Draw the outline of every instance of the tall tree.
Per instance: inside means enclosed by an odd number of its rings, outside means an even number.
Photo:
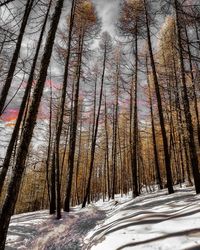
[[[97,34],[99,29],[99,25],[95,10],[93,5],[91,1],[85,1],[78,3],[77,10],[75,14],[74,27],[75,32],[76,30],[75,36],[77,40],[77,44],[78,50],[77,52],[76,75],[75,92],[72,119],[70,138],[69,160],[68,161],[68,176],[66,192],[64,204],[64,211],[69,212],[70,208],[71,193],[72,189],[72,184],[74,168],[74,162],[76,146],[76,139],[77,129],[78,117],[79,97],[80,85],[82,70],[82,66],[84,46],[87,38],[93,36]]]
[[[24,15],[22,21],[21,26],[18,37],[14,53],[13,54],[13,55],[10,66],[5,83],[1,92],[0,99],[0,116],[1,116],[3,111],[7,96],[11,85],[16,67],[20,52],[22,42],[24,35],[25,30],[27,25],[28,19],[33,6],[33,4],[35,0],[27,0],[27,2],[25,8]]]
[[[103,54],[103,64],[102,69],[101,82],[99,98],[98,110],[97,112],[94,130],[94,135],[92,138],[91,152],[91,156],[89,170],[89,175],[87,183],[86,191],[84,199],[82,205],[82,207],[85,207],[86,205],[87,200],[90,193],[91,181],[93,170],[94,161],[96,145],[97,136],[99,124],[100,115],[102,103],[103,91],[105,76],[106,65],[108,57],[108,54],[111,49],[112,44],[110,35],[106,32],[105,31],[102,35],[102,39],[100,45],[101,50],[102,48]]]
[[[147,1],[145,0],[143,1],[144,5],[145,17],[146,23],[147,39],[150,59],[152,71],[154,84],[156,93],[158,108],[160,123],[161,130],[162,136],[164,153],[165,159],[165,163],[167,179],[167,186],[169,194],[174,193],[173,186],[172,175],[171,171],[170,156],[169,152],[167,135],[165,125],[162,102],[161,98],[160,89],[156,68],[154,56],[152,46],[149,17]]]
[[[63,82],[62,93],[60,104],[58,122],[56,134],[55,145],[55,149],[56,177],[56,181],[57,189],[56,187],[57,192],[56,201],[57,215],[57,219],[61,219],[61,207],[60,188],[60,163],[59,159],[60,155],[59,153],[60,147],[60,139],[62,131],[64,115],[67,86],[69,70],[69,66],[71,49],[72,33],[74,22],[75,11],[76,5],[76,1],[74,0],[72,2],[71,9],[70,22],[69,27],[67,55],[65,65],[65,69]],[[82,53],[81,50],[80,53]]]
[[[6,156],[5,156],[4,160],[0,174],[0,195],[2,192],[2,190],[5,179],[8,169],[11,160],[13,149],[19,134],[20,129],[20,125],[21,125],[25,109],[28,104],[27,101],[29,98],[30,93],[34,76],[35,69],[39,54],[46,26],[51,6],[52,0],[51,0],[49,4],[47,12],[45,18],[40,35],[37,46],[35,54],[30,72],[29,77],[22,101],[19,112],[16,122],[9,144],[7,148]]]
[[[10,220],[12,215],[13,215],[18,196],[22,178],[25,168],[25,163],[27,156],[28,152],[28,148],[30,144],[37,115],[39,106],[41,99],[42,95],[47,74],[48,67],[50,62],[52,52],[56,33],[62,10],[64,0],[58,0],[56,4],[55,9],[53,16],[45,47],[43,55],[41,62],[41,66],[39,76],[34,90],[33,97],[29,110],[28,116],[26,120],[26,124],[22,136],[17,155],[16,159],[16,163],[14,167],[10,183],[9,182],[8,192],[4,203],[2,209],[0,216],[0,249],[3,250],[5,247],[6,237]]]
[[[181,37],[182,37],[181,33],[180,14],[180,8],[181,8],[180,4],[178,0],[174,0],[174,5],[176,16],[176,24],[177,34],[179,53],[180,69],[181,73],[181,77],[183,88],[183,103],[186,122],[188,134],[189,147],[190,151],[191,164],[193,173],[194,180],[196,191],[196,193],[200,193],[200,175],[198,167],[198,159],[196,147],[194,137],[194,132],[191,113],[190,108],[188,93],[186,81],[185,70],[182,41]]]

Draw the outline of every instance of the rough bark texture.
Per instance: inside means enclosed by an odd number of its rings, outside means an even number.
[[[135,77],[134,81],[135,85],[134,92],[134,105],[133,124],[133,133],[132,152],[132,164],[131,162],[132,168],[132,172],[133,190],[133,197],[137,197],[139,195],[138,182],[138,160],[137,156],[138,142],[138,112],[137,108],[138,100],[138,36],[137,32],[138,32],[137,24],[136,22],[135,29]]]
[[[5,5],[14,1],[16,0],[4,0],[1,4],[0,2],[0,7],[4,6]]]
[[[0,217],[0,250],[3,250],[5,246],[6,238],[7,233],[10,220],[12,215],[13,215],[18,196],[22,178],[25,168],[25,163],[27,156],[29,147],[33,133],[33,130],[36,123],[36,119],[40,102],[42,95],[47,74],[48,67],[50,62],[55,36],[57,28],[60,18],[64,0],[58,0],[55,9],[52,19],[52,21],[48,35],[43,56],[41,62],[41,66],[38,79],[36,86],[34,90],[32,102],[30,106],[28,115],[25,126],[20,143],[15,165],[13,169],[11,180],[9,184],[7,195],[4,203]]]
[[[26,4],[26,6],[19,34],[16,45],[15,49],[11,62],[7,77],[5,83],[1,92],[0,99],[0,117],[2,114],[3,110],[7,97],[9,91],[13,78],[16,67],[18,60],[22,42],[25,30],[28,20],[33,4],[35,0],[28,0]]]
[[[104,80],[105,74],[106,61],[107,57],[107,51],[105,46],[104,54],[103,65],[103,69],[102,73],[101,82],[100,96],[99,103],[96,120],[95,126],[95,130],[94,135],[92,139],[91,152],[91,157],[89,169],[89,176],[87,184],[86,191],[82,205],[82,207],[85,207],[86,205],[86,203],[90,193],[91,181],[93,169],[95,153],[96,143],[97,135],[98,131],[99,119],[101,108],[102,99],[103,93]]]
[[[68,49],[66,61],[65,66],[65,70],[63,82],[62,94],[61,99],[59,113],[58,124],[56,134],[56,159],[55,164],[56,162],[56,183],[57,189],[56,187],[57,193],[57,197],[56,202],[57,206],[57,219],[60,219],[61,217],[61,206],[60,187],[60,165],[59,156],[60,140],[62,131],[64,114],[67,88],[68,79],[69,65],[71,48],[72,32],[74,20],[74,14],[76,5],[76,1],[74,0],[72,2],[71,10],[70,23],[68,39]]]
[[[175,0],[176,22],[177,34],[178,38],[179,56],[181,74],[181,78],[183,87],[183,103],[185,116],[188,134],[188,138],[190,155],[191,163],[193,174],[196,192],[196,193],[200,193],[200,175],[198,167],[198,159],[196,147],[194,137],[194,131],[192,122],[192,118],[190,108],[190,106],[188,94],[186,82],[185,69],[183,54],[183,48],[181,38],[181,29],[179,17],[179,9],[178,2],[179,1]]]
[[[66,195],[64,203],[64,211],[69,212],[70,210],[70,202],[71,198],[72,184],[74,168],[74,162],[76,143],[77,126],[78,120],[78,109],[79,99],[80,81],[81,75],[82,61],[83,43],[84,37],[84,33],[83,35],[82,31],[79,37],[79,49],[78,54],[77,71],[76,75],[77,79],[75,87],[74,107],[72,120],[72,124],[70,136],[70,143],[68,165],[69,172],[68,175],[68,181],[66,191]]]
[[[167,186],[169,194],[174,193],[173,186],[171,169],[170,162],[170,158],[168,146],[168,141],[166,132],[164,119],[163,112],[161,97],[160,91],[157,74],[156,69],[153,52],[152,47],[149,22],[148,15],[148,13],[146,4],[146,0],[144,0],[145,13],[146,17],[147,36],[148,42],[149,52],[153,77],[156,94],[158,107],[159,116],[163,143],[164,150],[165,164],[167,179]]]
[[[32,83],[34,78],[34,73],[40,49],[41,46],[44,33],[51,5],[50,1],[49,7],[46,14],[43,26],[41,32],[38,42],[35,54],[32,65],[27,84],[22,101],[19,112],[14,129],[7,149],[2,168],[0,175],[0,196],[1,194],[5,179],[8,169],[11,159],[14,146],[19,134],[20,128],[24,113],[27,103],[28,98],[32,87]]]
[[[150,109],[151,117],[152,134],[152,138],[154,154],[155,168],[156,172],[156,176],[157,184],[159,184],[159,188],[162,189],[163,189],[162,179],[161,178],[159,162],[157,146],[156,138],[156,134],[154,120],[153,104],[152,101],[150,85],[148,77],[149,74],[148,69],[148,65],[146,61],[147,73],[147,78],[149,94]]]

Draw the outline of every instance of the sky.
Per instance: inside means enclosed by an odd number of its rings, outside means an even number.
[[[97,12],[102,19],[102,29],[107,31],[111,33],[112,35],[115,34],[115,25],[116,23],[119,10],[119,8],[120,0],[93,0],[97,10]]]
[[[97,13],[102,21],[102,29],[103,31],[107,31],[113,35],[115,34],[115,26],[117,19],[119,7],[120,0],[92,0],[96,8],[97,12]],[[22,86],[22,87],[19,92],[19,97],[14,99],[10,104],[5,113],[0,119],[4,122],[12,123],[16,118],[18,113],[18,109],[20,105],[20,100],[23,94],[24,88],[26,86]],[[18,82],[13,83],[13,87],[10,92],[10,96],[12,96],[15,91],[17,84],[17,88],[20,84],[19,80]],[[65,9],[63,12],[62,19],[66,16],[66,14]],[[25,52],[23,52],[27,49],[23,49],[22,47],[21,52],[22,56]],[[25,48],[26,46],[26,41],[24,38],[23,45]],[[67,9],[69,6],[67,3],[66,5]],[[56,72],[57,70],[56,68],[55,70],[51,70]],[[14,3],[17,4],[17,1]],[[59,22],[62,23],[62,20]]]

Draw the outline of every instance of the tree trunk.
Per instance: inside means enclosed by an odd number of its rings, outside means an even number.
[[[65,104],[67,88],[68,76],[69,69],[69,65],[71,49],[72,32],[74,23],[74,16],[76,5],[76,1],[74,0],[72,2],[71,10],[70,23],[68,39],[68,49],[66,61],[65,66],[65,70],[63,83],[62,94],[60,105],[59,113],[58,124],[56,134],[56,141],[55,145],[56,149],[55,151],[56,155],[56,183],[57,189],[56,187],[57,192],[57,196],[56,203],[57,219],[60,219],[61,217],[61,207],[60,188],[60,165],[59,154],[60,140],[62,131],[64,114]]]
[[[154,120],[153,106],[151,94],[151,90],[148,75],[149,75],[148,68],[148,62],[146,62],[147,72],[147,79],[149,94],[149,99],[150,107],[151,119],[152,135],[153,148],[154,152],[154,157],[156,173],[156,178],[157,184],[158,184],[160,189],[163,189],[162,179],[161,178],[159,162],[157,146],[156,137],[155,127]]]
[[[41,45],[48,18],[49,13],[52,1],[50,1],[48,9],[45,18],[43,26],[41,31],[36,50],[28,80],[27,84],[22,101],[19,112],[14,129],[12,133],[12,134],[7,150],[0,175],[0,194],[1,196],[3,186],[5,179],[9,166],[12,155],[14,145],[17,140],[19,134],[20,128],[24,113],[27,103],[28,98],[31,91],[33,79],[34,79],[34,73]]]
[[[68,180],[66,191],[66,195],[64,203],[64,211],[69,213],[70,209],[70,202],[71,198],[72,184],[74,168],[74,160],[75,156],[76,140],[77,129],[78,117],[78,110],[79,98],[80,80],[81,76],[82,60],[83,46],[84,40],[84,36],[83,32],[81,33],[79,37],[79,44],[77,72],[77,80],[75,88],[74,107],[72,121],[70,137],[70,143],[68,167],[69,171]]]
[[[198,166],[198,159],[196,147],[194,137],[194,133],[191,114],[189,101],[187,89],[185,73],[185,68],[183,56],[183,50],[181,38],[181,29],[179,17],[178,5],[178,1],[174,0],[175,5],[176,17],[176,24],[178,41],[179,55],[180,67],[181,73],[181,77],[183,88],[183,103],[185,116],[188,134],[190,155],[191,163],[193,174],[196,192],[197,194],[200,193],[200,176]]]
[[[92,176],[94,161],[96,145],[96,142],[98,130],[99,120],[101,108],[102,99],[103,95],[103,91],[104,81],[105,71],[106,65],[107,53],[106,46],[104,52],[103,66],[103,70],[101,80],[100,96],[99,103],[96,120],[95,126],[95,130],[94,135],[92,139],[91,152],[91,157],[89,169],[89,175],[86,190],[85,196],[82,204],[82,208],[84,208],[86,205],[86,203],[90,193],[91,180]]]
[[[165,163],[167,179],[167,186],[169,194],[174,193],[173,186],[171,169],[170,162],[170,158],[168,146],[168,142],[164,119],[163,112],[161,97],[160,91],[157,74],[156,69],[153,52],[152,47],[150,30],[149,23],[147,8],[146,4],[146,0],[144,0],[145,13],[146,19],[147,36],[148,42],[149,52],[152,70],[154,83],[156,93],[158,108],[160,123],[162,136],[164,151]]]
[[[64,0],[58,0],[56,5],[54,15],[53,13],[52,21],[48,35],[43,56],[41,62],[41,66],[37,83],[34,90],[32,102],[30,106],[28,115],[22,137],[17,154],[16,163],[14,167],[12,176],[9,184],[8,191],[0,216],[0,250],[3,250],[5,247],[6,237],[10,220],[12,215],[13,215],[19,192],[21,182],[22,178],[25,168],[25,162],[27,157],[28,151],[29,146],[31,141],[38,111],[44,87],[51,56],[54,42],[55,36],[60,18]]]
[[[132,164],[131,162],[132,168],[132,172],[133,190],[133,197],[137,197],[139,195],[138,184],[138,161],[137,156],[138,138],[138,112],[137,108],[138,96],[138,36],[137,31],[138,33],[137,27],[137,23],[135,29],[136,29],[135,36],[135,77],[134,82],[135,80],[134,99],[134,107],[133,126],[133,133],[132,152]]]
[[[9,91],[13,78],[15,70],[19,56],[20,51],[23,38],[25,30],[28,20],[33,4],[35,0],[27,0],[27,1],[23,18],[19,34],[16,45],[15,49],[11,62],[7,77],[5,83],[1,92],[0,99],[0,115],[1,117],[4,107],[7,97]]]

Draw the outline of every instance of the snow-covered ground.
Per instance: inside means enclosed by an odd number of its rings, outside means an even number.
[[[174,194],[170,195],[167,194],[166,190],[143,195],[135,199],[118,205],[113,211],[109,212],[106,219],[103,224],[95,228],[95,230],[91,231],[86,238],[85,242],[89,242],[87,249],[98,250],[110,250],[133,249],[139,250],[142,249],[164,250],[171,249],[175,250],[186,249],[200,249],[200,195],[195,195],[194,188],[176,188],[177,190]]]
[[[200,195],[195,195],[194,188],[187,188],[176,188],[177,191],[172,195],[168,195],[166,190],[156,192],[149,194],[145,194],[135,199],[131,199],[131,197],[123,197],[117,196],[116,200],[103,203],[100,201],[83,210],[76,208],[70,214],[63,213],[63,217],[61,221],[56,221],[53,217],[48,215],[48,211],[43,211],[13,216],[10,226],[7,241],[6,249],[35,249],[39,250],[46,249],[62,249],[70,250],[87,249],[98,250],[143,249],[163,250],[170,249],[178,250],[183,249],[200,249]]]
[[[105,218],[105,211],[98,211],[95,207],[91,206],[88,208],[80,210],[80,208],[74,209],[69,214],[65,213],[62,214],[62,219],[58,221],[54,217],[49,215],[47,211],[42,211],[24,214],[13,216],[9,229],[6,246],[6,250],[12,250],[16,249],[27,250],[60,249],[73,250],[78,249],[82,249],[83,243],[84,238],[91,229],[94,228],[97,222]]]

